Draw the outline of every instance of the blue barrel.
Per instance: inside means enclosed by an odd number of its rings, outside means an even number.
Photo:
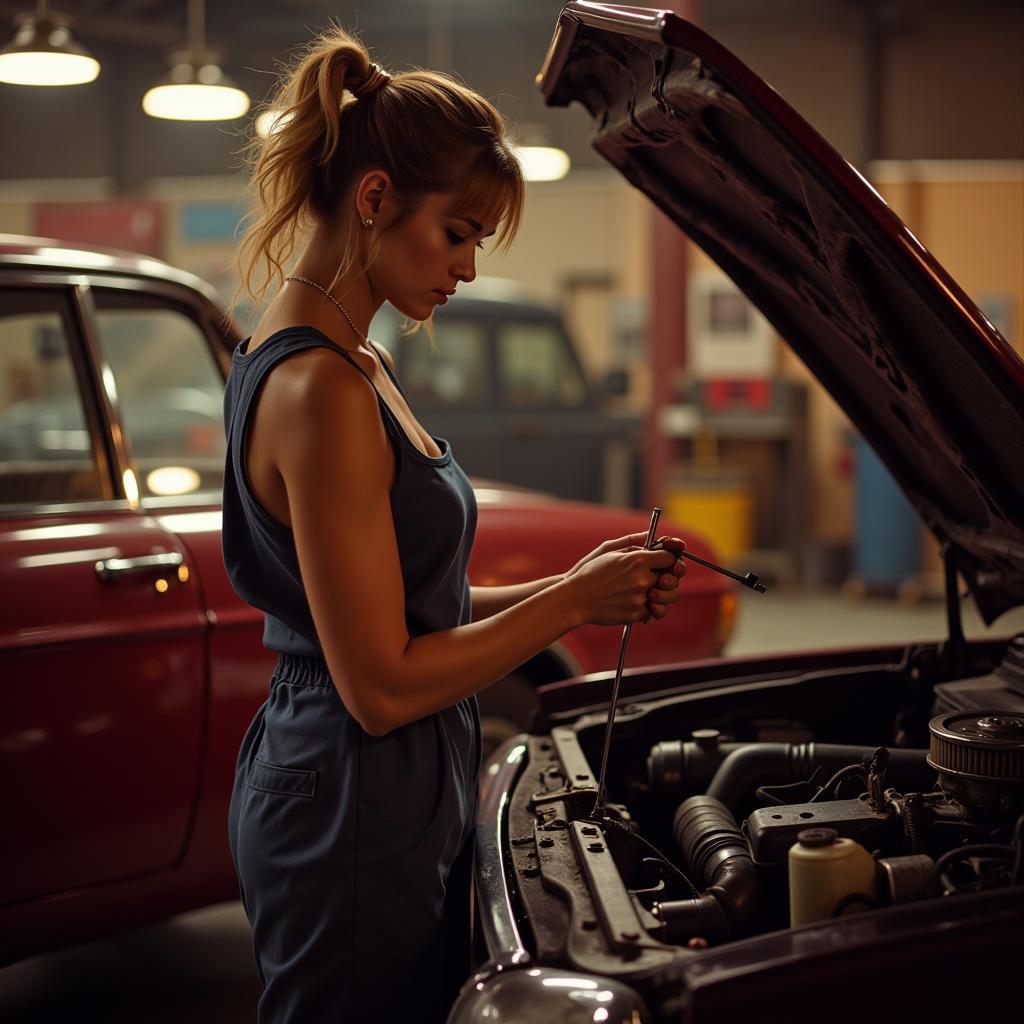
[[[895,590],[901,583],[917,574],[921,565],[921,524],[916,512],[881,461],[863,438],[857,436],[855,444],[856,474],[856,535],[854,547],[854,574],[865,586]]]

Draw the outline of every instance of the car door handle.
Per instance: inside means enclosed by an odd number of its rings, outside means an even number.
[[[115,582],[119,579],[136,575],[178,570],[184,560],[182,555],[177,551],[129,558],[109,558],[95,562],[96,573],[103,582]]]

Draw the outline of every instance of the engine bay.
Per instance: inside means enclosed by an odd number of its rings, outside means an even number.
[[[596,777],[607,714],[600,712],[555,716],[546,735],[530,736],[507,812],[508,875],[520,906],[519,923],[531,955],[538,961],[630,980],[646,979],[647,997],[658,1005],[688,959],[750,939],[812,925],[818,942],[826,929],[906,907],[997,891],[1024,884],[1024,634],[989,661],[977,656],[952,679],[940,651],[912,648],[892,663],[710,683],[624,703],[616,717],[607,784],[609,800],[596,815]]]

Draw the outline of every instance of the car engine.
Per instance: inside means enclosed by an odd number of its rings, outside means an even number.
[[[749,685],[686,687],[666,696],[630,697],[617,715],[608,785],[611,801],[596,817],[594,774],[604,721],[601,710],[549,721],[548,734],[528,737],[527,768],[508,807],[509,850],[533,957],[567,967],[625,978],[668,969],[684,953],[728,947],[730,943],[817,922],[837,922],[894,908],[1020,886],[1024,876],[1024,635],[1017,637],[989,663],[976,659],[965,673],[951,673],[938,648],[909,649],[893,663],[751,679]]]
[[[679,795],[679,785],[711,763],[718,762],[705,793],[684,798],[673,816],[674,839],[691,880],[705,888],[699,896],[650,903],[661,924],[660,937],[669,942],[723,942],[771,924],[801,924],[854,911],[1021,882],[1021,831],[1024,827],[1024,713],[1018,710],[969,707],[937,714],[929,723],[931,743],[928,751],[812,744],[724,744],[717,729],[705,729],[687,743],[660,743],[651,750],[650,782],[665,795]],[[788,866],[788,907],[775,905],[761,890],[760,873]],[[752,788],[760,804],[738,826],[731,807],[744,803]]]

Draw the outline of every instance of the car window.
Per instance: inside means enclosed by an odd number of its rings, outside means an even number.
[[[449,406],[483,405],[487,400],[487,366],[484,328],[480,323],[451,320],[436,323],[437,355],[431,349],[429,339],[423,330],[405,340],[405,356],[401,366],[401,384],[412,405]]]
[[[552,406],[563,407],[576,407],[586,403],[586,387],[578,367],[571,355],[564,334],[555,323],[507,322],[499,328],[497,340],[498,378],[504,406],[511,407]]]
[[[96,461],[94,441],[83,404],[81,384],[73,361],[65,300],[58,294],[42,290],[0,290],[0,505],[30,504],[59,504],[108,498],[103,475]]]
[[[95,295],[100,343],[115,379],[122,419],[139,472],[142,499],[187,497],[201,493],[222,491],[225,448],[223,425],[223,380],[202,326],[187,312],[154,298],[97,289]]]

